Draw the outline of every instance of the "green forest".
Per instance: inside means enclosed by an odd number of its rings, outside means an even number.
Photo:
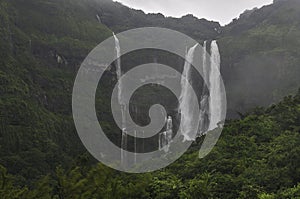
[[[166,17],[161,14],[146,14],[142,11],[132,9],[111,0],[0,0],[0,199],[102,199],[126,198],[191,199],[221,198],[260,199],[300,199],[300,39],[300,0],[277,1],[271,5],[245,12],[225,27],[216,22],[196,18],[192,15],[187,15],[181,18]],[[210,154],[202,159],[198,159],[199,151],[203,138],[199,138],[182,157],[168,167],[154,172],[142,174],[128,174],[114,170],[100,163],[90,155],[81,142],[77,134],[72,115],[72,89],[77,72],[84,59],[93,48],[113,34],[134,28],[151,26],[168,28],[186,34],[199,42],[217,40],[220,47],[221,59],[221,70],[227,94],[228,107],[227,118],[222,135]],[[106,115],[109,102],[108,96],[98,97],[97,105]],[[109,135],[116,133],[114,128],[108,123],[104,123]],[[158,61],[164,61],[163,55]],[[129,63],[138,64],[129,59]]]
[[[9,173],[5,167],[1,165],[1,198],[106,198],[243,198],[276,199],[300,197],[300,186],[299,182],[300,174],[300,159],[299,155],[300,149],[300,137],[299,133],[300,127],[300,89],[297,95],[285,97],[284,100],[267,108],[257,108],[246,114],[239,120],[231,120],[227,122],[220,140],[209,155],[203,159],[198,159],[198,150],[192,150],[198,146],[196,142],[187,153],[173,164],[166,168],[156,172],[143,174],[128,174],[116,171],[100,164],[93,164],[88,154],[77,158],[68,169],[58,166],[47,175],[40,177],[25,186],[21,185],[20,176]],[[36,160],[35,167],[42,167],[44,163]]]

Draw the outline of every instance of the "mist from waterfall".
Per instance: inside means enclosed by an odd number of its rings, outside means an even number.
[[[211,46],[210,74],[209,75],[209,89],[210,93],[209,100],[209,126],[208,130],[212,130],[218,127],[218,124],[221,120],[222,102],[221,89],[221,85],[220,64],[220,55],[218,46],[216,41],[212,41]]]
[[[198,45],[197,43],[196,45],[190,48],[187,53],[185,58],[185,62],[181,80],[181,92],[179,100],[179,111],[181,115],[181,119],[180,128],[181,133],[184,137],[184,140],[186,140],[190,141],[194,139],[189,135],[194,134],[192,126],[193,120],[196,118],[193,118],[193,114],[192,114],[194,107],[192,102],[191,104],[192,95],[192,91],[189,86],[191,79],[191,63],[193,63],[194,55],[195,50]]]

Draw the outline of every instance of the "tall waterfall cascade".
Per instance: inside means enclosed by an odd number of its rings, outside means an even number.
[[[202,88],[202,96],[200,106],[200,110],[199,123],[198,134],[196,135],[200,136],[204,134],[205,134],[206,129],[204,128],[208,125],[206,124],[207,122],[206,117],[208,110],[208,103],[209,97],[207,93],[206,94],[206,85],[204,84]],[[203,80],[208,83],[208,76],[207,59],[207,50],[206,52],[207,46],[207,41],[204,41],[204,42],[202,50],[202,58]],[[208,88],[210,86],[208,85],[207,85]]]
[[[125,151],[127,148],[127,142],[126,123],[125,113],[126,109],[126,104],[123,99],[122,92],[122,85],[121,78],[122,74],[121,65],[121,57],[120,59],[121,53],[121,49],[119,40],[115,34],[113,32],[113,36],[115,40],[115,50],[117,58],[116,63],[116,71],[118,82],[118,101],[121,109],[122,117],[122,126],[121,145],[121,164],[124,165],[126,161],[125,152]]]
[[[206,48],[207,48],[207,42],[205,41],[203,45],[203,52],[202,56],[203,64],[203,78],[207,84],[207,87],[209,91],[209,95],[205,93],[205,89],[203,89],[200,105],[200,114],[198,118],[193,118],[193,103],[192,99],[191,90],[189,90],[188,84],[192,82],[191,75],[191,64],[194,60],[194,56],[196,45],[189,49],[186,55],[186,60],[183,71],[181,82],[181,93],[179,101],[179,110],[181,114],[181,127],[180,131],[184,138],[184,141],[192,141],[196,138],[188,135],[195,135],[191,127],[195,119],[199,119],[199,125],[198,132],[196,132],[196,136],[200,136],[207,133],[207,132],[218,128],[218,123],[221,122],[222,101],[221,90],[220,60],[220,55],[218,46],[216,41],[211,41],[210,60],[208,60]],[[208,120],[204,119],[206,114],[208,114]],[[209,127],[204,130],[203,129],[207,126]]]
[[[167,120],[166,121],[166,130],[163,132],[159,134],[159,150],[164,150],[164,152],[168,152],[169,150],[170,145],[172,141],[173,131],[173,121],[171,116],[168,116]]]
[[[209,126],[208,131],[213,130],[218,127],[218,124],[221,120],[222,103],[221,88],[220,64],[220,55],[218,46],[216,41],[212,41],[211,46],[210,74],[209,75],[209,89],[210,93],[209,98]]]
[[[216,41],[211,41],[210,52],[210,58],[208,58],[206,49],[207,47],[207,42],[205,41],[202,48],[203,52],[202,56],[203,64],[203,78],[207,84],[206,86],[210,92],[201,91],[200,113],[195,118],[194,106],[195,102],[193,98],[193,91],[191,86],[192,80],[192,65],[198,44],[195,45],[188,49],[186,53],[182,76],[180,81],[181,89],[181,93],[179,99],[178,113],[180,113],[180,132],[183,137],[183,141],[195,141],[196,136],[200,136],[218,127],[218,123],[221,122],[222,101],[221,90],[220,60],[220,55],[218,46]],[[121,53],[121,49],[119,40],[115,34],[113,34],[115,41],[115,51],[117,58],[115,63],[116,67],[116,73],[118,81],[118,102],[120,106],[122,115],[121,155],[121,164],[126,166],[127,157],[125,157],[125,152],[128,148],[128,136],[127,134],[125,112],[128,108],[123,97],[123,92],[121,77],[122,77],[121,58],[120,60]],[[172,141],[174,124],[175,119],[169,116],[165,119],[165,126],[164,131],[158,134],[158,147],[160,151],[168,152]],[[137,135],[144,132],[141,132],[134,131],[135,139],[133,143],[135,152],[137,151]],[[197,120],[199,127],[197,132],[191,127],[195,124],[195,120]],[[135,155],[134,162],[137,162]],[[144,148],[144,143],[142,147]]]
[[[196,44],[196,45],[190,48],[187,53],[185,59],[186,60],[184,66],[183,72],[181,80],[181,93],[179,99],[179,110],[181,115],[181,119],[180,126],[181,127],[180,131],[183,136],[184,136],[184,140],[188,140],[189,141],[193,139],[190,135],[192,130],[192,123],[194,119],[191,113],[194,110],[193,103],[191,103],[192,97],[192,91],[189,86],[191,79],[191,65],[193,62],[194,57],[194,53],[198,44]]]

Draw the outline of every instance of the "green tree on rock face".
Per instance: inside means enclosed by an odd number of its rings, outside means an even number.
[[[15,199],[22,198],[28,190],[27,188],[19,188],[14,186],[13,183],[13,177],[7,173],[7,169],[2,166],[0,166],[0,198],[5,199]]]
[[[247,199],[252,198],[250,199],[255,199],[257,198],[257,194],[260,192],[260,188],[255,185],[251,185],[247,184],[243,186],[242,187],[242,191],[239,192],[239,196],[238,199]]]
[[[258,194],[258,198],[261,199],[293,199],[299,199],[300,197],[300,184],[298,184],[298,185],[291,188],[286,189],[279,191],[275,194],[273,193],[269,194],[265,193]]]
[[[270,194],[262,193],[263,194],[259,194],[258,197],[260,199],[275,199],[276,198],[274,194]]]
[[[107,199],[110,197],[116,198],[120,198],[120,193],[118,192],[120,185],[120,181],[118,181],[113,170],[101,164],[99,164],[93,168],[88,172],[87,177],[89,183],[87,184],[88,191],[86,194],[91,198],[102,198]]]
[[[179,194],[183,187],[182,181],[179,179],[173,174],[166,172],[160,172],[157,176],[153,177],[152,182],[150,182],[148,190],[149,193],[151,198],[162,199],[175,199],[180,197]]]
[[[293,188],[286,189],[280,192],[277,197],[278,199],[280,198],[284,198],[299,199],[300,197],[300,182],[298,185],[293,187]]]
[[[213,194],[212,195],[212,191],[214,184],[211,177],[212,177],[211,174],[207,173],[203,173],[203,174],[195,178],[190,180],[185,183],[184,184],[185,189],[180,194],[181,198],[200,199],[207,199],[212,198]]]
[[[53,185],[51,184],[51,180],[50,176],[45,176],[36,182],[33,189],[27,191],[25,195],[24,193],[24,198],[33,199],[53,199],[57,197],[53,194]]]
[[[56,170],[57,185],[56,186],[57,190],[57,194],[60,199],[77,199],[82,198],[81,196],[86,193],[87,189],[87,180],[80,171],[80,168],[77,167],[73,169],[69,172],[65,172],[60,166]]]

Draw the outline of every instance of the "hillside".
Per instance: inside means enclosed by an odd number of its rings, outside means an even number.
[[[89,12],[94,14],[96,20],[98,14],[98,20],[105,25],[115,32],[123,31],[135,28],[146,27],[162,27],[176,30],[184,33],[197,40],[201,41],[215,38],[219,33],[221,27],[219,23],[211,21],[204,19],[199,19],[191,15],[187,15],[181,18],[166,17],[161,14],[146,14],[142,11],[129,8],[117,2],[113,2],[110,0],[85,0],[83,4],[92,5]]]
[[[112,34],[108,28],[89,18],[80,6],[75,4],[72,9],[68,6],[63,7],[60,1],[1,1],[0,12],[1,34],[0,69],[1,94],[0,99],[0,117],[1,131],[0,135],[1,155],[0,162],[13,172],[18,174],[20,183],[37,178],[40,175],[53,171],[58,164],[69,165],[73,158],[81,154],[84,150],[76,134],[71,113],[71,92],[76,71],[83,59],[94,46]],[[80,8],[81,12],[75,12]]]
[[[1,26],[0,33],[0,58],[1,63],[0,68],[1,95],[0,99],[1,137],[0,141],[1,149],[1,156],[0,163],[8,167],[10,171],[21,176],[20,183],[37,178],[37,176],[51,172],[56,166],[60,164],[66,167],[72,163],[73,158],[86,152],[77,136],[73,122],[71,108],[71,97],[74,78],[81,63],[90,51],[102,41],[112,35],[112,31],[108,26],[115,31],[146,25],[164,24],[181,29],[187,29],[195,23],[202,27],[203,32],[197,31],[194,36],[204,40],[213,32],[215,27],[220,27],[217,23],[200,20],[190,16],[179,19],[164,18],[159,15],[145,15],[140,11],[132,10],[112,1],[100,1],[88,0],[84,1],[56,0],[1,0],[0,19]],[[120,9],[131,13],[132,17],[125,22],[124,12],[119,13]],[[134,20],[143,20],[140,25]],[[102,23],[97,19],[97,15],[101,17]],[[178,21],[191,22],[189,23],[178,23]],[[126,25],[124,29],[119,23]],[[144,17],[134,17],[139,14]],[[159,20],[153,19],[158,16]]]
[[[222,34],[219,38],[222,60],[222,73],[225,81],[229,105],[231,112],[242,112],[256,106],[267,106],[272,103],[277,102],[285,96],[296,92],[300,84],[300,67],[300,44],[298,39],[300,35],[300,2],[297,0],[288,0],[279,2],[259,9],[254,10],[249,14],[243,15],[222,29]]]
[[[267,108],[254,110],[245,115],[243,119],[228,121],[225,127],[222,137],[209,155],[203,159],[198,158],[198,147],[199,143],[195,143],[188,153],[167,168],[155,172],[143,174],[127,174],[110,169],[101,164],[88,166],[89,157],[84,158],[67,170],[59,167],[48,176],[44,176],[30,186],[19,186],[18,177],[8,173],[4,167],[0,167],[0,182],[2,186],[0,193],[3,199],[13,197],[26,199],[37,198],[63,198],[67,199],[82,198],[157,198],[164,198],[168,199],[181,198],[193,199],[220,198],[229,199],[233,198],[248,199],[279,199],[288,198],[295,199],[300,197],[300,160],[299,156],[300,148],[300,90],[295,97],[289,96],[279,103]]]
[[[296,94],[300,84],[300,40],[300,2],[296,0],[286,0],[245,13],[225,27],[221,27],[218,23],[196,18],[190,15],[178,19],[164,16],[160,14],[146,14],[141,11],[131,9],[110,0],[0,0],[0,149],[1,178],[0,198],[111,198],[158,198],[299,198],[299,140],[300,109],[299,93],[294,98],[287,95]],[[116,32],[144,26],[156,26],[169,28],[183,32],[199,41],[217,39],[221,52],[222,64],[221,68],[227,91],[229,107],[229,117],[241,116],[241,120],[229,120],[220,140],[212,153],[203,160],[198,160],[197,155],[199,143],[195,143],[188,153],[170,167],[155,173],[138,176],[119,173],[101,165],[96,166],[96,162],[88,153],[78,138],[74,125],[71,111],[72,89],[76,73],[85,56],[98,44]],[[96,100],[100,108],[108,118],[107,106],[109,99],[104,95]],[[127,65],[135,65],[145,61],[152,61],[155,57],[150,57],[136,61],[132,55],[124,59]],[[118,133],[111,125],[105,124],[109,134]],[[180,61],[173,59],[167,63],[180,64]],[[255,108],[261,105],[265,108]],[[165,61],[163,57],[158,61]],[[111,82],[107,81],[108,88]]]

